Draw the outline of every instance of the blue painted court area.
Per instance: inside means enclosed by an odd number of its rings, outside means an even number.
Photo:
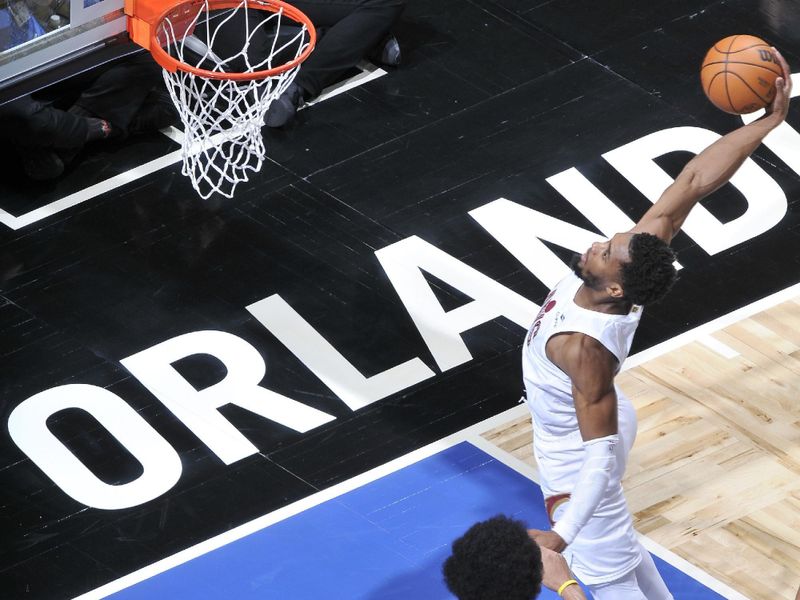
[[[464,442],[324,503],[110,596],[116,600],[175,598],[257,600],[345,600],[440,599],[451,598],[440,577],[440,566],[449,553],[449,544],[474,522],[502,513],[521,519],[534,529],[548,527],[539,487],[532,481],[468,443]],[[723,597],[656,557],[656,562],[675,597],[684,600],[709,600]],[[540,598],[550,600],[558,598],[555,593],[544,590]]]

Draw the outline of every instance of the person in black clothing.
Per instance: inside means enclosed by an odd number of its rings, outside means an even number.
[[[290,0],[290,3],[308,16],[316,28],[323,30],[314,50],[306,61],[302,64],[294,81],[280,97],[273,102],[268,111],[265,122],[268,127],[282,127],[293,120],[297,110],[305,101],[313,99],[327,86],[333,83],[367,56],[380,63],[389,66],[397,66],[400,62],[400,46],[390,31],[405,7],[404,0]]]
[[[56,178],[63,173],[65,166],[58,152],[69,154],[77,153],[87,142],[108,138],[111,133],[111,125],[103,119],[78,115],[56,108],[50,103],[39,100],[27,94],[0,107],[0,137],[13,146],[20,159],[24,171],[28,177],[34,180],[46,180]]]
[[[161,128],[177,122],[177,112],[164,85],[161,68],[148,52],[138,52],[99,71],[99,75],[95,75],[90,85],[84,89],[69,109],[71,113],[85,117],[98,117],[110,123],[113,138],[125,138],[132,134]]]
[[[177,122],[177,112],[163,84],[160,68],[148,53],[141,52],[96,70],[73,81],[62,82],[32,95],[23,96],[0,107],[0,137],[11,144],[18,152],[24,171],[29,178],[35,180],[46,180],[58,177],[87,143],[100,140],[123,139],[130,135],[163,127]]]

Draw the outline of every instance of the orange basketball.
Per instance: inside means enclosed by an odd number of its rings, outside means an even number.
[[[771,53],[769,44],[760,38],[749,35],[733,35],[725,38],[716,43],[707,53],[701,66],[701,80],[704,92],[712,103],[721,110],[733,114],[747,114],[765,107],[771,103],[775,95],[775,79],[783,74],[781,68]]]

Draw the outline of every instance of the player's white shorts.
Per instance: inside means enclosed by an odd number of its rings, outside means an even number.
[[[617,463],[604,496],[595,513],[564,552],[564,556],[577,576],[586,584],[597,584],[613,581],[634,570],[642,559],[640,547],[620,483],[636,433],[636,413],[629,400],[618,391],[618,410],[620,442],[617,446]],[[538,464],[541,477],[541,487],[546,499],[550,498],[548,505],[551,521],[555,522],[567,507],[569,500],[565,495],[572,492],[584,459],[583,444],[579,430],[566,436],[549,437],[540,433],[534,423],[534,451]]]

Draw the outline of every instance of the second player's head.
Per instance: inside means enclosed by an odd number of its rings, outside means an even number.
[[[543,574],[543,568],[540,548],[528,535],[523,522],[499,515],[485,521],[477,523],[452,544],[452,555],[444,562],[443,573],[447,587],[460,600],[530,600],[539,596]]]
[[[589,288],[598,291],[605,291],[611,299],[642,305],[651,304],[664,296],[672,286],[676,278],[676,272],[673,265],[675,254],[668,244],[656,236],[648,233],[618,233],[606,242],[597,242],[581,256],[574,259],[572,265],[573,270]]]

